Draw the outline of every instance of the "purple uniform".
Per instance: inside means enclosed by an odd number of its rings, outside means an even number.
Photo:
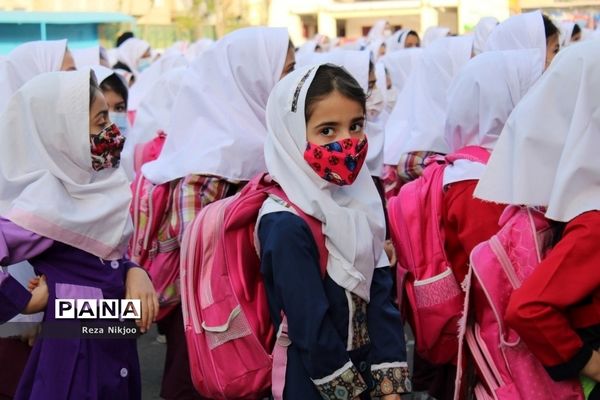
[[[15,399],[58,399],[141,399],[140,370],[135,339],[87,339],[83,338],[61,339],[41,337],[36,342],[20,382]],[[4,266],[27,260],[33,265],[37,274],[46,276],[49,292],[48,306],[43,320],[54,321],[54,302],[56,298],[94,298],[117,299],[124,298],[126,271],[135,265],[124,258],[118,261],[103,260],[91,254],[68,245],[45,238],[22,228],[0,217],[0,264]],[[5,322],[24,310],[31,297],[30,293],[7,273],[0,272],[0,322]]]

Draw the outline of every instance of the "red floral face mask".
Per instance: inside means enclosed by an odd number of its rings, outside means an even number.
[[[366,158],[368,149],[367,137],[362,138],[364,139],[354,138],[344,139],[324,145],[316,145],[309,142],[304,153],[304,158],[314,171],[322,178],[330,182],[341,186],[346,185],[351,185],[355,180],[359,173]]]
[[[113,123],[108,126],[98,133],[90,136],[92,162],[92,166],[95,171],[99,171],[106,168],[117,168],[120,163],[120,155],[125,143],[125,138],[121,133],[115,123]]]

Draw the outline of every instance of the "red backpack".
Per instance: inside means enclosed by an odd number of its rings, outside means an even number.
[[[421,357],[434,364],[445,364],[454,360],[458,350],[458,322],[462,312],[464,295],[455,277],[445,252],[442,222],[443,176],[445,167],[457,160],[469,160],[486,164],[489,157],[488,151],[480,147],[468,146],[451,155],[430,157],[422,176],[415,180],[402,186],[399,195],[390,199],[388,203],[388,210],[390,229],[398,258],[397,269],[398,294],[403,312],[407,317],[414,333],[416,350]]]
[[[201,395],[213,399],[257,399],[268,395],[272,380],[273,359],[272,354],[276,336],[269,312],[265,289],[260,270],[260,262],[254,243],[255,227],[259,211],[268,196],[274,196],[289,205],[309,226],[319,249],[321,269],[324,274],[328,256],[320,222],[304,213],[290,202],[281,188],[266,175],[259,175],[253,179],[235,196],[214,202],[204,208],[184,232],[181,250],[181,294],[185,333],[187,341],[192,379],[195,387]],[[273,392],[283,391],[284,374],[279,370],[274,373]],[[285,331],[285,321],[281,326]]]

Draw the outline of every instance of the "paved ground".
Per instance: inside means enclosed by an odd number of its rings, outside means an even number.
[[[142,400],[161,400],[159,395],[166,348],[165,344],[157,343],[156,338],[157,334],[156,329],[156,325],[154,325],[151,331],[147,334],[142,336],[138,342],[138,349],[141,367],[142,387]],[[403,396],[402,400],[430,400],[435,399],[423,394],[416,394],[408,396]],[[409,338],[408,348],[409,352],[409,359],[412,359],[413,343]]]
[[[138,350],[141,367],[142,389],[142,400],[157,400],[161,399],[159,395],[166,348],[166,345],[156,342],[156,325],[154,325],[151,331],[147,334],[142,336],[138,341]]]

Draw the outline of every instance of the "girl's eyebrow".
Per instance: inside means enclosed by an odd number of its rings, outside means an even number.
[[[315,128],[319,128],[325,126],[337,126],[340,124],[337,122],[323,122],[315,127]]]

